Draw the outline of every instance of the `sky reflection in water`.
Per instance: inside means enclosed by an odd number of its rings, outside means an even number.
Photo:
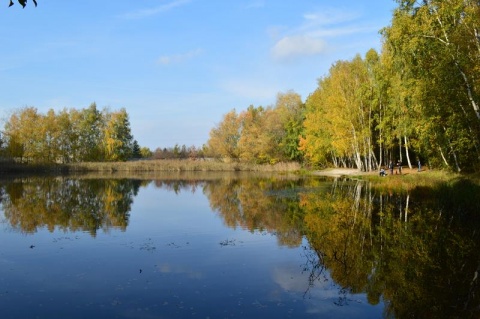
[[[342,292],[327,275],[313,287],[309,287],[308,271],[304,271],[308,244],[305,239],[294,247],[279,244],[274,231],[263,229],[246,229],[240,225],[236,227],[226,227],[224,217],[217,211],[213,211],[203,188],[207,184],[203,183],[196,189],[181,188],[176,191],[162,184],[144,183],[131,203],[127,227],[101,226],[99,231],[72,231],[67,227],[57,225],[52,232],[39,221],[21,223],[39,225],[27,231],[11,223],[16,217],[2,215],[0,238],[0,306],[3,318],[183,318],[342,318],[348,315],[357,318],[381,318],[382,306],[369,306],[363,294],[349,295]],[[348,301],[341,305],[336,304],[341,297]],[[28,182],[23,185],[23,194],[27,194]],[[7,205],[8,200],[5,193],[2,204]]]

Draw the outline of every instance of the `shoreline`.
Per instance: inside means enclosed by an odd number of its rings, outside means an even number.
[[[310,174],[317,176],[337,177],[348,176],[352,176],[365,175],[373,173],[374,172],[363,172],[357,169],[341,168],[326,168],[328,169],[314,171]]]

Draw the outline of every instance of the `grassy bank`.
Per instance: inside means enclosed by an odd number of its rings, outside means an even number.
[[[439,185],[446,184],[455,183],[461,180],[467,180],[480,185],[480,175],[476,174],[458,174],[446,171],[436,170],[426,170],[419,172],[415,169],[404,169],[402,174],[395,174],[382,177],[376,172],[374,173],[355,176],[356,178],[372,182],[373,186],[378,189],[389,191],[389,190],[396,191],[409,191],[416,188],[423,187],[435,187]]]

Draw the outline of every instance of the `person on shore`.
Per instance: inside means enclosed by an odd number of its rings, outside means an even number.
[[[384,169],[382,167],[379,172],[379,174],[382,178],[383,177],[387,175]]]
[[[418,164],[418,172],[422,171],[421,170],[421,163],[420,159],[417,160]]]
[[[399,159],[397,162],[398,171],[401,176],[402,173],[402,163]]]
[[[393,172],[394,166],[392,161],[390,161],[389,163],[389,167],[388,165],[390,172],[390,174],[393,175]]]

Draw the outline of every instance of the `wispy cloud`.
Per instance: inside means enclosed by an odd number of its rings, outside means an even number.
[[[300,25],[287,29],[281,34],[277,34],[277,38],[271,50],[272,57],[277,61],[281,62],[290,61],[304,57],[324,54],[330,50],[327,40],[329,38],[344,36],[366,32],[370,32],[377,29],[371,26],[366,26],[360,22],[361,17],[358,13],[346,10],[332,9],[325,9],[321,11],[307,13],[303,15],[303,20]]]
[[[185,53],[172,55],[164,55],[159,57],[157,61],[157,64],[162,65],[168,65],[182,63],[192,59],[202,54],[203,50],[199,48]]]
[[[316,38],[311,37],[303,35],[297,35],[295,36],[288,36],[284,37],[277,42],[272,49],[273,56],[276,60],[280,60],[284,61],[293,59],[297,57],[304,56],[308,56],[315,55],[323,53],[326,49],[326,44],[322,39]]]
[[[191,0],[173,0],[173,1],[151,8],[138,10],[128,13],[121,15],[121,18],[128,19],[140,19],[156,15],[170,10],[176,7],[178,7],[187,4],[191,2]]]
[[[261,0],[255,0],[257,1],[252,1],[246,4],[245,8],[247,9],[258,8],[263,8],[265,5],[265,1]]]
[[[321,27],[333,26],[345,23],[349,23],[355,21],[361,17],[357,12],[353,12],[346,10],[342,10],[336,9],[330,8],[332,9],[325,9],[321,11],[306,13],[303,15],[304,21],[299,30],[307,30],[316,28]]]

